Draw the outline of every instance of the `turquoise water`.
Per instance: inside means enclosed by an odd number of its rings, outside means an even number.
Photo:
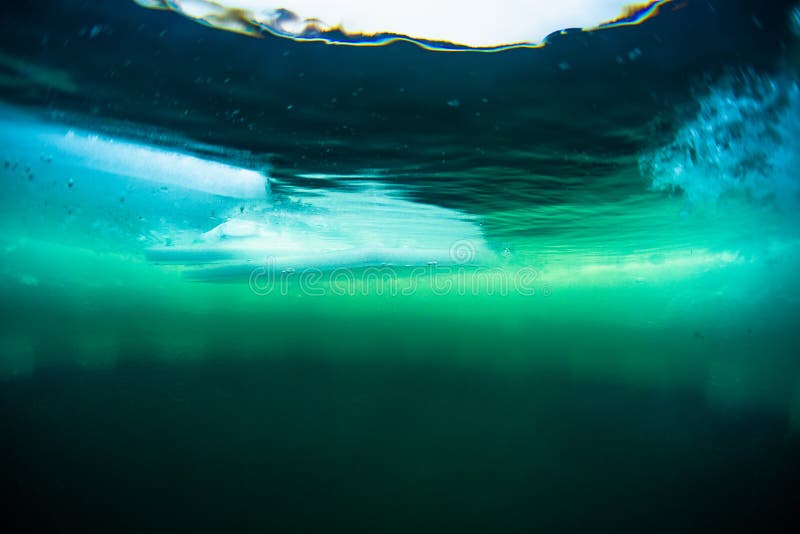
[[[790,2],[663,3],[596,31],[555,32],[543,46],[501,46],[493,52],[384,34],[369,39],[340,33],[290,35],[247,23],[245,35],[137,4],[55,0],[5,8],[0,36],[0,474],[15,516],[34,529],[98,531],[188,530],[543,531],[790,531],[797,525],[800,425],[798,166],[800,121],[796,11]]]

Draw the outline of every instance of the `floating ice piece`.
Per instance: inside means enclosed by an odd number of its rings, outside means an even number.
[[[241,238],[258,236],[261,232],[261,225],[255,222],[251,221],[236,219],[231,219],[221,224],[202,235],[205,240],[217,240],[231,238]]]
[[[16,159],[33,162],[45,159],[51,172],[79,169],[173,186],[224,197],[249,200],[269,198],[270,193],[269,183],[266,175],[261,172],[198,157],[179,150],[164,148],[70,128],[65,125],[47,123],[33,118],[13,108],[0,105],[0,145],[3,153]]]
[[[56,151],[53,157],[61,155],[72,158],[79,164],[87,168],[154,182],[176,186],[221,196],[243,199],[265,199],[269,193],[269,186],[265,174],[256,171],[204,159],[184,153],[71,130],[65,134],[43,133],[40,137],[46,144],[44,148],[53,147]]]
[[[204,233],[184,233],[164,246],[148,248],[146,255],[150,261],[208,269],[202,273],[188,274],[196,278],[209,279],[240,277],[256,267],[267,264],[280,268],[332,270],[340,267],[357,268],[379,265],[387,265],[403,267],[436,264],[477,264],[492,257],[480,229],[471,217],[454,210],[415,202],[399,197],[396,192],[378,183],[351,183],[356,189],[347,192],[316,189],[293,209],[274,208],[242,217],[233,217]],[[295,189],[295,193],[302,194],[303,190]]]

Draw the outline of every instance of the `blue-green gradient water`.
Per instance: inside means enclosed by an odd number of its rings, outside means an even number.
[[[496,52],[444,51],[401,40],[381,46],[348,46],[223,31],[164,10],[149,10],[131,1],[39,0],[4,4],[0,18],[0,485],[12,522],[30,530],[69,531],[664,532],[795,532],[800,504],[800,220],[800,13],[792,1],[667,1],[655,16],[636,24],[588,32],[556,31],[542,48],[512,48]]]

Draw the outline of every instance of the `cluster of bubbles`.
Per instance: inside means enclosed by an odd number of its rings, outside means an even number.
[[[641,171],[650,179],[654,190],[680,192],[693,204],[715,204],[720,198],[734,195],[745,196],[753,200],[788,206],[797,202],[800,167],[800,89],[796,80],[789,76],[781,77],[765,76],[746,71],[727,77],[698,99],[697,113],[682,122],[669,143],[643,155],[640,159]]]

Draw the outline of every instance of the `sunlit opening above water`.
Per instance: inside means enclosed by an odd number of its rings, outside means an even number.
[[[658,13],[658,8],[672,0],[653,0],[633,5],[629,2],[617,0],[563,0],[555,3],[544,0],[498,0],[494,2],[465,2],[458,0],[443,0],[432,2],[425,0],[286,0],[278,4],[273,0],[134,0],[146,7],[172,10],[213,27],[255,35],[265,32],[301,40],[320,40],[340,44],[365,45],[380,45],[399,39],[411,40],[433,49],[500,49],[511,46],[538,46],[552,33],[571,28],[594,29],[619,25],[636,24]]]

